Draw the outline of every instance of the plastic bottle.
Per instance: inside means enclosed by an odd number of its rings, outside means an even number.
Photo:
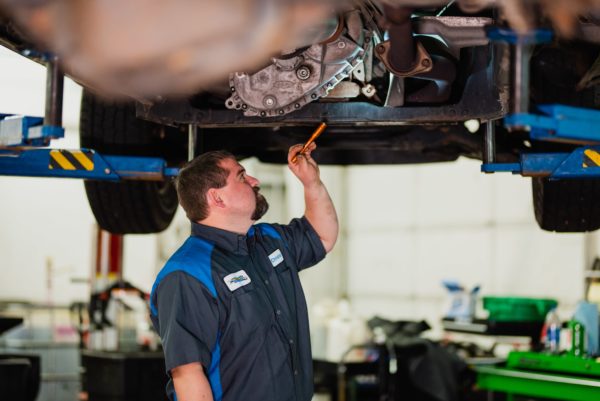
[[[561,322],[556,312],[556,308],[552,308],[547,314],[545,320],[544,329],[545,327],[545,338],[544,345],[546,351],[555,354],[559,353],[560,338]]]

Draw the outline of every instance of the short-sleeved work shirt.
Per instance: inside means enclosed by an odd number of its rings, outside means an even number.
[[[298,272],[317,263],[325,257],[326,252],[317,234],[305,218],[293,219],[288,225],[268,224],[255,224],[245,236],[216,228],[192,223],[192,234],[174,254],[159,273],[152,290],[150,303],[152,321],[161,338],[165,356],[167,373],[177,366],[195,362],[201,362],[209,381],[215,401],[310,401],[313,393],[313,379],[307,307]],[[166,389],[170,399],[177,400],[171,379]]]

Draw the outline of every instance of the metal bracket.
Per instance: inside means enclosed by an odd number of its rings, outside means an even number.
[[[0,146],[47,146],[51,139],[64,138],[64,130],[61,126],[47,125],[43,125],[44,119],[39,117],[23,116],[4,114],[0,114]]]
[[[63,149],[16,149],[0,149],[0,175],[43,177],[72,178],[107,181],[138,180],[160,181],[177,175],[179,170],[175,168],[168,168],[165,161],[160,158],[101,155],[90,149],[67,150]]]
[[[521,155],[519,163],[484,163],[481,167],[481,171],[486,173],[507,172],[524,176],[537,177],[548,177],[554,179],[589,178],[595,178],[600,177],[600,147],[582,147],[576,149],[570,153],[548,153],[526,154]]]
[[[421,43],[417,40],[415,41],[416,49],[416,55],[415,53],[416,60],[410,69],[406,71],[399,71],[392,66],[389,59],[390,43],[389,41],[384,41],[376,46],[376,57],[383,62],[387,69],[393,74],[399,77],[410,77],[430,71],[433,67],[433,62],[427,51]]]

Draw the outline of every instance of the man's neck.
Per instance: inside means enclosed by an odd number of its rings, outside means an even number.
[[[240,219],[222,218],[221,216],[217,216],[211,215],[205,219],[197,222],[197,223],[213,227],[232,232],[243,235],[246,235],[248,231],[254,222],[252,220]]]

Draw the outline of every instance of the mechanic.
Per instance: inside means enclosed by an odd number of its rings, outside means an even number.
[[[335,244],[338,233],[337,215],[331,199],[320,177],[318,165],[310,154],[317,146],[313,143],[302,153],[302,145],[291,146],[288,153],[288,167],[304,186],[305,212],[302,218],[293,219],[288,225],[272,224],[253,224],[266,213],[269,205],[259,190],[259,180],[248,175],[232,154],[222,151],[204,153],[181,168],[176,184],[179,200],[192,224],[192,234],[174,254],[159,273],[151,293],[151,319],[162,340],[169,380],[167,394],[171,400],[278,401],[289,400],[310,401],[313,394],[312,363],[307,308],[298,273],[322,260]]]

